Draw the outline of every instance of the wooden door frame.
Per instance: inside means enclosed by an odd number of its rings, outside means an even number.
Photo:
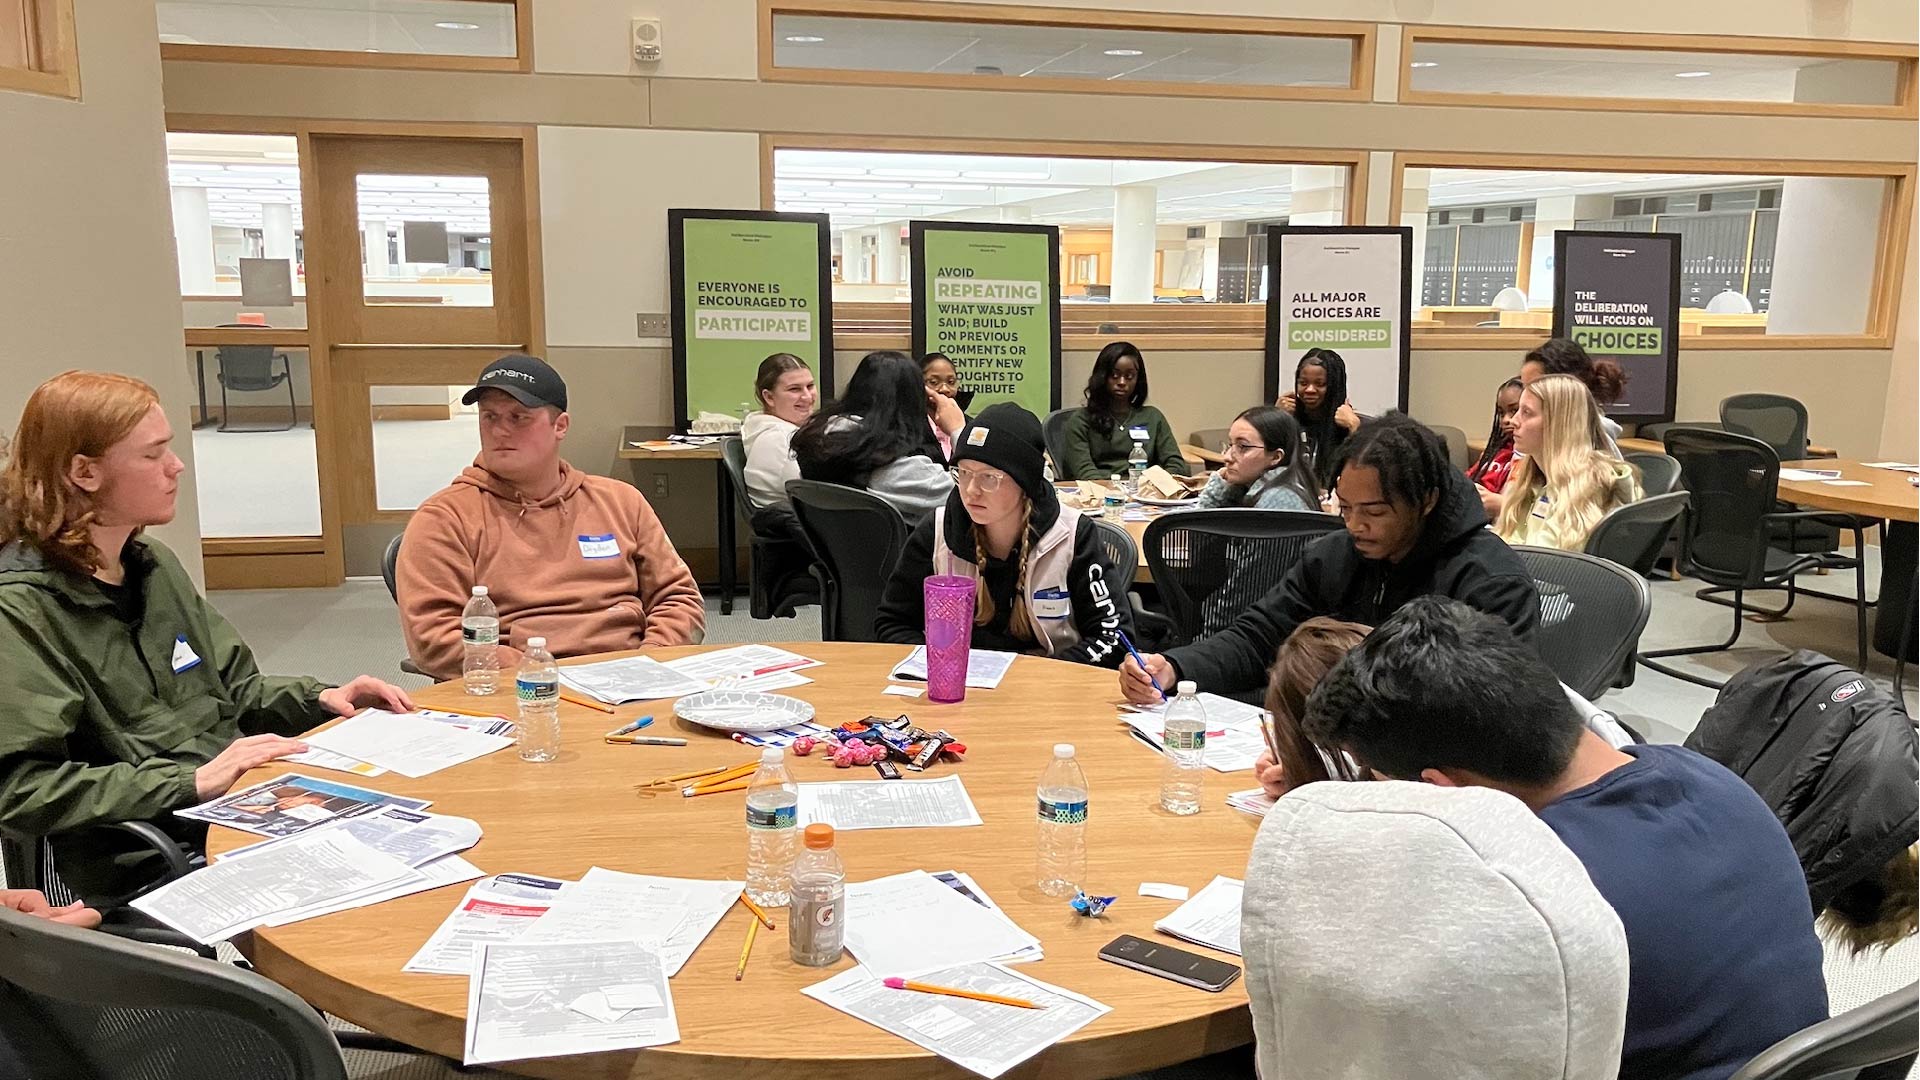
[[[342,412],[341,376],[367,373],[360,360],[335,365],[333,336],[321,305],[312,296],[317,276],[308,275],[307,330],[310,390],[313,403],[322,528],[318,543],[311,537],[202,538],[206,588],[332,587],[345,580],[345,526],[359,505],[350,503],[338,480],[343,467],[357,459],[345,442],[351,411]],[[313,142],[315,137],[352,136],[508,141],[519,143],[523,230],[526,240],[527,348],[540,354],[545,352],[543,249],[540,222],[538,138],[536,125],[347,121],[301,118],[263,118],[213,114],[167,113],[166,131],[294,136],[297,142],[304,221],[320,221],[322,199]],[[324,252],[313,244],[317,231],[306,241],[306,262],[312,266]],[[404,520],[404,512],[379,512],[376,506],[367,521]],[[467,378],[472,374],[471,345],[459,348]],[[359,401],[365,402],[365,385],[358,385]],[[440,374],[445,366],[436,359],[433,372]],[[360,433],[370,441],[370,428]],[[409,385],[387,381],[379,385]]]

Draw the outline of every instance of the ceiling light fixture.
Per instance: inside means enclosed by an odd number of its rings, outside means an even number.
[[[435,28],[457,31],[470,31],[480,29],[479,24],[453,21],[441,21],[434,24]]]
[[[1713,74],[1709,71],[1700,70],[1675,73],[1674,77],[1679,78],[1694,78],[1707,77]]]
[[[1439,66],[1437,62],[1429,61],[1416,61],[1409,64],[1409,67],[1413,69],[1427,69]]]
[[[1104,55],[1115,57],[1136,57],[1144,55],[1143,50],[1122,48],[1108,49],[1104,51]]]
[[[784,40],[789,43],[800,44],[812,44],[821,43],[825,41],[824,37],[813,35],[788,35]]]

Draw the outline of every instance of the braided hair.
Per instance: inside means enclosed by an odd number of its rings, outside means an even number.
[[[1032,539],[1030,529],[1033,505],[1031,500],[1023,495],[1020,527],[1016,543],[1009,555],[1019,568],[1008,623],[1008,632],[1018,640],[1031,640],[1032,632],[1028,615],[1028,598],[1030,562],[1028,554]],[[976,565],[983,568],[976,579],[976,626],[986,626],[994,619],[996,609],[986,583],[984,568],[989,549],[985,529],[976,522],[972,524],[972,537],[975,548]]]
[[[1403,413],[1392,411],[1362,426],[1347,441],[1333,471],[1334,482],[1350,466],[1369,466],[1378,472],[1381,489],[1391,503],[1420,507],[1433,495],[1436,510],[1453,483],[1454,471],[1443,439],[1425,426]]]
[[[1303,433],[1316,479],[1323,490],[1330,487],[1339,455],[1337,449],[1348,435],[1335,421],[1335,413],[1348,399],[1347,373],[1343,358],[1335,350],[1316,348],[1308,350],[1297,363],[1294,379],[1296,389],[1293,413]],[[1297,394],[1301,373],[1309,366],[1319,367],[1324,373],[1325,391],[1318,414],[1311,412]]]
[[[1521,389],[1524,383],[1516,376],[1505,381],[1496,392],[1496,399],[1490,431],[1480,457],[1473,467],[1468,470],[1468,475],[1476,479],[1490,467],[1499,452],[1512,444],[1512,438],[1505,432],[1498,399],[1509,389]]]

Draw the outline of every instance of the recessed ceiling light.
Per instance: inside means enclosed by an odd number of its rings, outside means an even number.
[[[1104,55],[1116,57],[1136,57],[1144,55],[1143,50],[1122,48],[1108,49],[1104,51]]]
[[[821,43],[825,41],[824,37],[813,35],[788,35],[784,40],[789,43],[802,44],[810,44]]]
[[[1688,71],[1684,72],[1675,73],[1674,77],[1679,78],[1697,78],[1711,76],[1711,71]]]
[[[454,21],[441,21],[434,24],[436,28],[448,30],[463,31],[479,30],[479,24]]]
[[[1418,61],[1410,63],[1409,67],[1415,69],[1424,69],[1433,68],[1439,66],[1437,62],[1427,61]]]

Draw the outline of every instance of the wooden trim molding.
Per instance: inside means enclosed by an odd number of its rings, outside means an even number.
[[[219,45],[160,43],[162,60],[248,63],[303,66],[529,73],[533,71],[533,45],[532,0],[468,0],[473,2],[511,5],[514,9],[515,56],[482,56]]]
[[[1506,29],[1407,25],[1403,32],[1398,101],[1407,104],[1509,108],[1787,116],[1853,119],[1916,119],[1915,92],[1916,47],[1912,44],[1779,38]],[[1412,65],[1422,42],[1653,52],[1715,53],[1729,55],[1789,55],[1859,60],[1883,60],[1897,64],[1895,102],[1884,104],[1756,101],[1732,99],[1629,98],[1542,94],[1511,94],[1420,90],[1413,87]]]
[[[1371,101],[1379,27],[1373,23],[1043,7],[1019,5],[936,2],[932,0],[758,0],[758,68],[761,81],[873,86],[1282,100]],[[946,74],[829,68],[783,67],[774,65],[775,17],[783,14],[936,22],[991,23],[1034,26],[1346,39],[1352,47],[1347,87],[1319,87],[1081,79],[1041,76]]]
[[[0,66],[0,91],[15,91],[76,100],[80,99],[80,76],[73,0],[24,0],[20,13],[27,19],[25,28],[26,67]]]

